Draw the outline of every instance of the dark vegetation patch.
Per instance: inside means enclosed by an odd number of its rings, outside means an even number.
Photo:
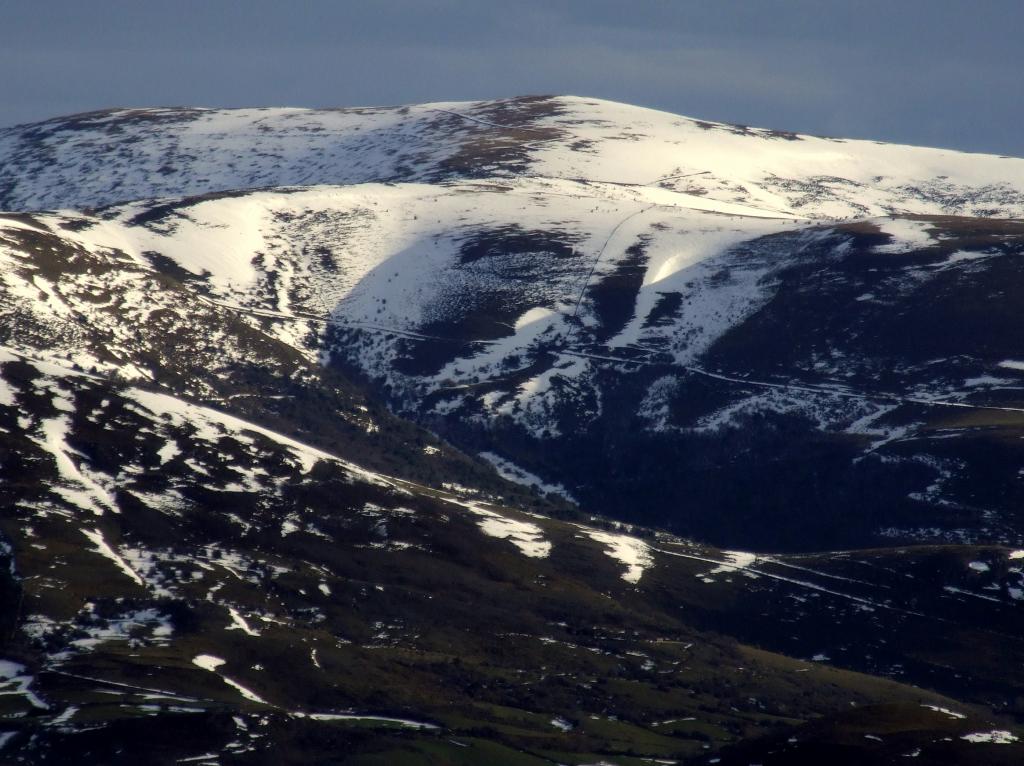
[[[465,239],[459,247],[460,264],[465,265],[484,259],[514,260],[516,256],[526,255],[560,259],[579,257],[574,246],[579,237],[568,232],[526,230],[514,223],[508,226],[477,232]],[[504,264],[499,264],[497,268],[503,268]]]
[[[759,375],[807,369],[817,360],[843,356],[844,377],[862,387],[903,392],[920,381],[910,376],[928,376],[927,363],[937,359],[982,370],[1019,352],[1019,338],[1024,336],[1024,322],[1012,299],[1024,289],[1024,226],[1018,222],[997,222],[990,231],[976,220],[934,218],[939,239],[925,249],[904,254],[874,253],[872,247],[889,241],[870,224],[839,228],[853,237],[844,256],[806,259],[782,271],[777,278],[778,288],[766,306],[720,339],[707,355],[709,362],[723,369],[741,369]],[[943,264],[950,255],[964,251],[992,253],[992,257],[948,266]],[[946,372],[961,372],[946,364]]]
[[[206,271],[201,275],[197,275],[181,266],[177,261],[156,251],[145,251],[141,254],[150,262],[157,271],[183,284],[187,284],[194,289],[201,286],[196,284],[209,278],[210,274]]]
[[[596,340],[601,344],[621,332],[632,318],[635,312],[636,301],[646,273],[647,265],[646,248],[651,239],[649,235],[645,235],[625,250],[625,256],[618,261],[614,270],[602,276],[598,282],[589,287],[588,293],[592,306],[601,324],[595,333]]]
[[[644,323],[644,328],[654,327],[667,325],[679,317],[682,306],[683,297],[681,293],[673,291],[663,292],[658,291],[659,298],[655,305],[649,313]]]
[[[715,123],[699,120],[692,120],[695,126],[706,131],[718,130],[741,136],[751,136],[772,139],[779,139],[789,141],[796,141],[803,140],[801,136],[794,132],[785,130],[753,128],[741,124]]]
[[[161,223],[171,218],[185,216],[181,211],[209,201],[240,198],[250,195],[256,190],[251,189],[239,190],[218,191],[187,197],[168,203],[163,203],[152,205],[142,212],[135,215],[126,222],[128,226],[144,226]],[[96,213],[102,215],[105,210],[101,209]],[[109,210],[116,210],[118,206],[112,206]]]
[[[60,228],[68,231],[77,232],[87,231],[95,225],[95,221],[85,217],[79,218],[65,218],[59,222]]]
[[[116,108],[90,111],[56,118],[24,126],[16,126],[10,130],[17,130],[29,139],[38,139],[55,135],[64,132],[101,131],[109,135],[122,133],[125,126],[136,126],[180,123],[197,119],[202,115],[204,110],[189,108],[163,109],[120,109]]]
[[[923,525],[936,520],[905,496],[928,485],[935,474],[924,466],[890,466],[872,460],[853,466],[861,448],[856,442],[819,433],[813,424],[799,417],[755,414],[736,426],[717,433],[672,432],[651,434],[636,417],[636,404],[645,394],[633,383],[608,381],[603,387],[603,417],[596,421],[561,420],[564,437],[544,442],[525,440],[521,452],[511,451],[512,460],[525,467],[540,466],[572,487],[583,507],[632,522],[667,528],[676,533],[734,547],[764,550],[825,549],[870,544],[879,525]],[[698,396],[718,397],[720,385],[687,379],[671,401],[706,412]],[[502,432],[496,439],[513,448],[518,442]]]
[[[7,229],[5,235],[7,239],[13,241],[18,249],[30,256],[32,264],[38,268],[39,273],[52,282],[58,281],[63,274],[81,274],[91,271],[107,271],[113,267],[109,264],[100,264],[81,247],[69,243],[58,235],[49,232],[32,229]]]
[[[812,413],[841,418],[852,400],[796,389],[778,392],[792,404],[785,414],[761,405],[715,431],[699,432],[691,428],[707,415],[767,391],[761,387],[691,375],[669,365],[632,371],[610,364],[579,390],[565,390],[552,420],[562,435],[537,439],[512,422],[498,419],[484,436],[471,422],[435,425],[453,440],[481,450],[494,448],[520,466],[569,487],[585,507],[624,520],[657,526],[729,547],[777,550],[833,549],[910,540],[930,529],[931,539],[1018,541],[1022,493],[1015,476],[1021,462],[1021,422],[1010,413],[983,418],[977,413],[955,428],[957,438],[896,440],[864,456],[874,437],[824,430]],[[996,367],[1001,360],[1018,358],[1024,324],[1013,297],[1024,292],[1024,267],[1019,222],[986,222],[932,217],[940,239],[922,251],[900,254],[872,252],[891,239],[870,222],[839,227],[839,234],[809,246],[773,277],[772,297],[764,307],[720,337],[699,363],[705,368],[782,384],[830,386],[879,397],[874,406],[885,404],[887,394],[940,398],[972,376],[1016,374]],[[940,435],[952,411],[905,402],[874,425]],[[673,380],[664,397],[667,431],[654,432],[635,413],[655,380]],[[799,241],[782,236],[736,252],[740,264],[785,256]],[[987,391],[981,388],[967,402],[1022,407],[1019,390]],[[985,259],[944,264],[951,254],[984,251]],[[594,406],[587,393],[600,396],[601,418],[593,419]]]
[[[398,342],[401,354],[394,367],[404,375],[433,376],[452,360],[486,350],[486,345],[470,342],[500,339],[514,334],[514,322],[529,309],[539,307],[551,308],[565,295],[565,285],[586,267],[586,255],[575,248],[579,237],[564,231],[531,231],[513,224],[503,227],[473,232],[459,245],[459,264],[451,273],[453,279],[425,306],[424,319],[418,329],[427,339],[403,339]]]
[[[795,727],[792,731],[725,748],[718,756],[720,766],[749,766],[752,762],[769,766],[815,766],[826,763],[836,766],[860,766],[864,764],[895,765],[909,762],[934,766],[966,766],[970,764],[990,764],[994,766],[1011,766],[1024,758],[1024,747],[1017,743],[1008,745],[976,744],[962,739],[967,734],[990,731],[999,725],[980,716],[960,720],[918,705],[889,704],[865,707],[832,715]],[[705,759],[693,763],[707,763]]]
[[[441,161],[436,172],[437,180],[453,177],[486,177],[495,173],[520,174],[528,172],[533,144],[540,141],[549,141],[562,137],[564,132],[559,128],[539,126],[536,121],[561,114],[563,109],[557,100],[547,96],[528,96],[503,101],[491,102],[474,109],[466,115],[485,122],[478,122],[454,115],[442,114],[428,123],[428,127],[441,132],[447,131],[460,135],[460,143],[455,153]]]
[[[27,213],[5,212],[0,215],[0,226],[2,226],[4,220],[12,220],[35,228],[41,231],[48,231],[48,227],[31,214]],[[20,229],[11,231],[19,231]]]

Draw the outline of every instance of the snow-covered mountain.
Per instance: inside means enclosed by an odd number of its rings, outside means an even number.
[[[21,218],[88,252],[116,254],[137,271],[179,280],[194,302],[254,322],[313,365],[324,359],[369,382],[395,409],[491,461],[504,475],[568,494],[593,510],[735,545],[816,548],[895,540],[1017,541],[1021,456],[1011,439],[1024,408],[1024,352],[1016,302],[1024,213],[1024,160],[793,134],[703,122],[624,105],[579,98],[524,99],[367,110],[136,110],[87,115],[7,130],[0,141],[8,149],[0,195],[12,208],[86,208]],[[671,492],[659,477],[675,475]]]
[[[145,198],[190,196],[218,191],[300,185],[423,182],[435,183],[462,179],[533,177],[643,187],[737,204],[786,216],[799,214],[813,218],[899,214],[1019,215],[1024,209],[1024,160],[862,141],[825,138],[709,122],[602,100],[573,97],[527,97],[501,101],[442,103],[386,108],[314,110],[300,109],[130,109],[92,113],[0,130],[0,208],[11,210],[93,207]]]
[[[132,763],[153,746],[168,763],[314,762],[337,750],[384,762],[416,757],[495,763],[591,762],[625,757],[747,764],[783,751],[792,763],[816,763],[840,740],[864,763],[916,754],[932,762],[1016,763],[1019,670],[1024,445],[1024,160],[811,136],[713,123],[588,98],[534,97],[372,109],[134,109],[85,114],[0,131],[0,270],[0,616],[0,752],[26,762]]]

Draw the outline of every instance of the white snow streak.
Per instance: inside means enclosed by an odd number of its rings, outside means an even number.
[[[648,544],[637,538],[621,534],[615,534],[586,528],[582,528],[585,534],[593,540],[606,546],[606,554],[612,558],[626,565],[627,569],[622,575],[622,579],[635,584],[639,582],[645,570],[654,564]]]
[[[110,547],[99,530],[93,530],[81,529],[81,531],[96,547],[96,551],[116,564],[119,569],[133,580],[140,586],[145,586],[144,582],[137,572],[130,567],[127,562]]]

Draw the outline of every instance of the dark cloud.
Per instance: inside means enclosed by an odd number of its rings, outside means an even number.
[[[521,0],[512,3],[483,0],[385,0],[281,2],[277,0],[179,0],[173,3],[140,3],[136,0],[49,0],[45,3],[12,0],[0,25],[0,125],[113,105],[194,104],[215,106],[372,104],[488,98],[525,93],[573,93],[614,99],[706,118],[797,130],[1024,155],[1024,137],[1018,127],[1024,114],[1021,82],[1024,54],[1017,38],[1024,14],[1019,0],[899,0],[847,0],[841,4],[806,0],[645,0]]]

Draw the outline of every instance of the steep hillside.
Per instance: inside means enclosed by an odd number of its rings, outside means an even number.
[[[866,731],[888,736],[895,719],[914,717],[913,733],[885,746],[903,756],[920,748],[942,759],[955,752],[967,763],[991,763],[990,750],[968,739],[979,732],[1005,731],[998,757],[1021,757],[1008,713],[1019,714],[1021,598],[1020,552],[997,549],[876,552],[798,559],[709,549],[670,536],[558,521],[503,507],[475,490],[439,491],[369,471],[261,426],[174,397],[5,351],[0,362],[0,477],[5,545],[0,727],[6,762],[136,763],[143,754],[151,763],[305,763],[316,760],[463,758],[488,763],[582,762],[625,756],[710,762],[706,750],[784,731],[800,739],[810,718],[818,738],[830,719],[857,704]],[[897,682],[829,667],[830,663],[893,677]],[[962,663],[963,673],[949,677],[948,661]],[[984,646],[991,661],[968,660]],[[914,641],[889,642],[894,630]],[[898,703],[897,713],[870,705]]]
[[[61,216],[0,215],[0,342],[9,349],[109,379],[155,386],[277,428],[374,468],[426,482],[467,482],[531,504],[536,501],[428,433],[392,416],[361,388],[319,363],[320,334],[316,323],[292,322],[285,326],[266,321],[262,316],[222,306],[191,286],[186,271],[167,267],[162,271],[117,249],[95,246],[78,234],[95,223],[79,215]]]

